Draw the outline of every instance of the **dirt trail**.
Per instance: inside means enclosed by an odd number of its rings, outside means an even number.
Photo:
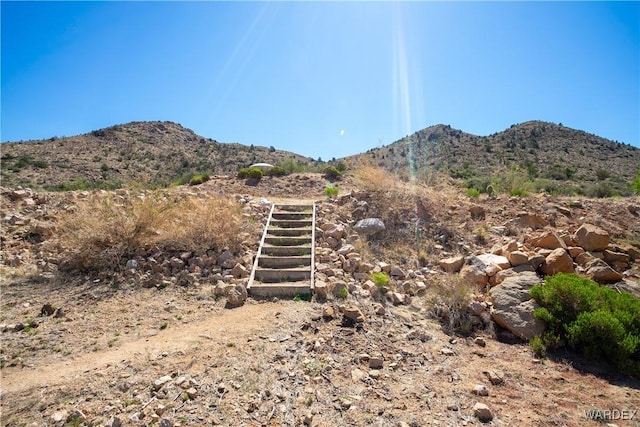
[[[270,322],[266,319],[273,319],[276,314],[285,308],[280,304],[269,303],[267,304],[249,304],[233,310],[228,310],[208,316],[197,322],[173,327],[160,331],[154,336],[141,338],[124,343],[116,349],[81,355],[70,360],[44,364],[30,370],[26,368],[6,368],[1,371],[1,387],[3,391],[11,393],[23,391],[38,386],[49,386],[74,381],[83,376],[91,376],[93,371],[110,366],[147,354],[152,354],[184,352],[205,342],[210,346],[226,343],[231,337],[238,340],[257,335],[262,331],[270,328]]]

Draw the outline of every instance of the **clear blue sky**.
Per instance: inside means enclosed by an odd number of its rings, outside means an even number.
[[[1,2],[1,108],[2,142],[74,135],[130,121],[171,120],[215,140],[276,147],[323,160],[358,153],[388,143],[439,122],[478,135],[488,135],[529,119],[551,121],[640,147],[640,2],[557,2],[535,3],[513,2],[244,2]]]

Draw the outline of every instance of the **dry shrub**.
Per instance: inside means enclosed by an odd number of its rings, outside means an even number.
[[[241,242],[242,218],[240,205],[236,201],[218,197],[213,197],[205,199],[190,198],[180,201],[170,218],[163,234],[158,240],[158,244],[165,249],[194,251],[201,252],[213,249],[228,248],[232,250],[237,250]]]
[[[91,270],[115,268],[121,264],[124,259],[152,248],[163,250],[186,250],[198,252],[225,247],[233,248],[237,246],[241,227],[241,219],[240,208],[237,203],[219,198],[202,199],[174,197],[164,192],[151,192],[138,197],[129,198],[110,194],[94,199],[81,201],[62,223],[60,239],[63,247],[63,268],[69,270]]]
[[[430,289],[432,308],[432,313],[436,318],[440,319],[443,329],[448,333],[458,333],[466,336],[471,334],[474,329],[474,320],[471,314],[468,310],[468,306],[472,299],[472,288],[456,274],[451,274],[446,276],[441,280],[433,283]]]

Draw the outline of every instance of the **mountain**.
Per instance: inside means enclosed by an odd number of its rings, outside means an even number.
[[[248,146],[235,143],[222,143],[200,136],[176,123],[152,121],[148,122],[135,122],[113,126],[77,136],[25,142],[9,142],[1,144],[2,160],[1,177],[2,185],[10,187],[19,185],[38,188],[63,188],[77,182],[97,183],[104,188],[117,187],[132,181],[142,181],[152,185],[165,185],[190,174],[205,173],[224,175],[235,175],[239,169],[255,162],[266,162],[279,165],[288,159],[308,168],[317,162],[303,156],[269,147]]]
[[[414,176],[428,180],[437,173],[443,173],[481,191],[523,175],[535,191],[544,190],[564,194],[582,194],[603,196],[631,194],[631,183],[640,167],[640,149],[557,124],[530,120],[489,136],[477,136],[440,124],[426,128],[386,146],[374,148],[364,153],[342,159],[352,169],[363,163],[376,165],[407,178]],[[196,173],[235,175],[239,169],[257,162],[294,166],[310,170],[319,170],[324,163],[272,147],[248,146],[236,143],[222,143],[200,136],[176,123],[152,121],[131,123],[113,126],[77,136],[25,142],[10,142],[1,144],[2,160],[0,171],[1,185],[6,187],[21,186],[49,189],[78,188],[78,182],[103,188],[113,188],[135,181],[152,185],[166,185]]]
[[[530,179],[543,185],[568,186],[578,193],[583,192],[597,184],[609,186],[612,193],[625,194],[630,191],[630,185],[640,167],[640,149],[557,124],[539,121],[530,121],[514,125],[504,131],[487,136],[477,136],[440,124],[426,128],[386,146],[373,149],[346,159],[350,164],[372,163],[390,171],[395,171],[406,177],[414,176],[427,177],[436,172],[443,172],[454,178],[465,179],[472,187],[491,176],[503,176],[510,171],[520,171]]]

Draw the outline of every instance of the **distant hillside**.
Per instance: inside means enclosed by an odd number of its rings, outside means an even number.
[[[306,166],[315,165],[313,160],[296,154],[269,147],[247,146],[235,143],[220,143],[214,140],[202,137],[176,123],[168,122],[134,122],[93,131],[84,135],[35,141],[5,143],[0,145],[2,156],[1,185],[10,187],[19,185],[40,188],[53,188],[82,180],[105,188],[116,187],[134,181],[142,181],[152,185],[165,185],[193,173],[228,174],[235,175],[239,169],[255,162],[267,162],[273,164],[280,164],[285,161],[293,161]]]
[[[427,178],[435,172],[443,172],[454,178],[464,179],[470,187],[486,187],[490,182],[489,177],[504,177],[511,171],[517,171],[539,186],[536,190],[544,188],[570,193],[588,194],[590,190],[596,192],[592,195],[631,194],[630,184],[640,167],[640,149],[552,123],[537,121],[530,121],[515,125],[503,131],[484,137],[474,135],[443,125],[435,125],[419,131],[387,146],[376,148],[364,153],[344,159],[350,164],[371,163],[407,177],[412,176]]]

